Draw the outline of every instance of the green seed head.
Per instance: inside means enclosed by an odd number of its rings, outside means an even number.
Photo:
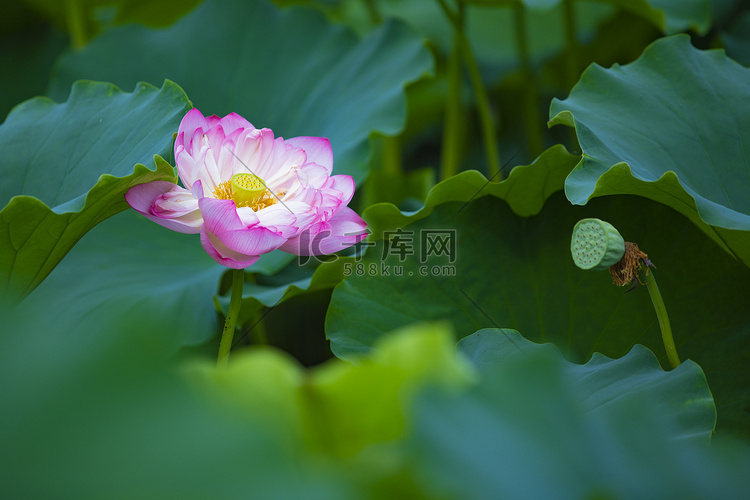
[[[610,223],[594,218],[580,220],[574,228],[571,241],[571,253],[575,264],[580,268],[586,270],[604,270],[615,264],[621,260],[625,251],[625,243],[619,232]]]
[[[267,188],[260,178],[250,173],[239,173],[232,176],[231,181],[232,197],[238,206],[250,206],[258,202]]]

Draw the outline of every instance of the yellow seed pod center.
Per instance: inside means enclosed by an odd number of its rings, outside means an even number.
[[[232,194],[232,198],[237,206],[252,206],[260,200],[266,189],[264,182],[258,177],[249,173],[240,173],[232,176],[231,180]]]

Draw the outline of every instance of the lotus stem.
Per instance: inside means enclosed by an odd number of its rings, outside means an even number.
[[[86,22],[84,14],[84,10],[80,0],[67,0],[66,5],[67,22],[72,41],[72,47],[75,49],[79,49],[84,46],[87,41],[86,30]]]
[[[378,25],[382,23],[382,17],[375,3],[375,0],[364,0],[364,3],[371,21],[374,25]]]
[[[453,47],[448,59],[446,73],[448,87],[443,134],[441,157],[441,167],[440,178],[444,180],[458,173],[458,169],[462,127],[461,118],[462,113],[461,92],[462,85],[460,51],[458,37],[454,32]]]
[[[496,128],[492,114],[487,93],[474,55],[463,27],[463,12],[464,4],[460,2],[458,13],[453,13],[444,0],[437,0],[443,10],[453,26],[458,48],[467,68],[476,102],[481,124],[483,139],[487,157],[489,174],[491,178],[502,179],[501,172],[501,162],[500,155],[496,140]]]
[[[400,136],[384,136],[381,143],[382,147],[382,167],[385,172],[396,174],[403,174],[401,156]]]
[[[498,146],[496,140],[496,129],[489,102],[488,96],[482,80],[478,65],[475,59],[468,40],[462,29],[459,33],[459,40],[462,50],[462,54],[467,67],[477,103],[478,110],[482,127],[483,137],[488,163],[488,171],[491,178],[502,179],[501,169],[501,161]]]
[[[658,287],[653,271],[646,275],[646,286],[650,295],[658,320],[666,353],[672,369],[677,368],[680,364],[680,362],[674,342],[670,323],[666,308]]]
[[[244,269],[232,269],[232,281],[231,296],[223,331],[220,343],[217,364],[217,368],[226,368],[228,365],[229,353],[231,349],[237,320],[239,315],[243,290],[244,280]]]

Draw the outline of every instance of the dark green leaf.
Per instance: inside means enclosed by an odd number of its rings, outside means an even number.
[[[574,266],[569,250],[572,227],[582,218],[597,217],[612,223],[628,241],[636,241],[658,267],[655,271],[670,318],[680,359],[692,359],[703,367],[716,398],[720,425],[749,432],[750,380],[746,368],[750,346],[750,311],[745,304],[750,292],[750,271],[727,255],[678,214],[663,205],[638,197],[619,196],[594,199],[585,207],[571,206],[560,193],[552,196],[538,215],[519,218],[504,201],[487,196],[468,203],[446,202],[435,206],[429,216],[405,226],[403,231],[412,231],[411,242],[404,239],[394,247],[392,233],[388,252],[381,240],[334,290],[325,325],[334,354],[347,359],[368,351],[374,340],[403,325],[426,320],[449,319],[460,338],[484,327],[514,328],[533,341],[555,343],[571,360],[584,361],[594,352],[621,358],[638,342],[647,346],[668,366],[658,324],[646,288],[639,286],[629,293],[611,284],[609,273],[585,272]],[[393,217],[394,208],[378,210],[374,206],[367,214],[373,227],[395,232],[408,217]],[[455,229],[455,261],[422,237]],[[539,199],[543,184],[538,182],[508,190],[515,196]],[[448,191],[453,183],[459,191],[464,180],[459,176],[440,185]]]
[[[124,330],[115,327],[127,317],[146,327],[156,324],[170,325],[159,333],[159,341],[174,350],[181,345],[201,343],[212,337],[219,327],[212,298],[217,292],[218,280],[226,268],[215,263],[204,251],[197,235],[180,234],[166,229],[129,210],[102,223],[86,235],[64,260],[23,304],[28,310],[44,310],[50,328],[67,332],[68,340],[75,343],[88,343],[92,331],[106,331],[113,335]]]

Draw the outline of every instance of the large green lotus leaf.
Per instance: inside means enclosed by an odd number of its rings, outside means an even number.
[[[215,335],[219,326],[214,302],[221,276],[228,269],[215,263],[203,250],[197,235],[187,235],[169,231],[129,210],[106,221],[87,234],[45,281],[26,300],[29,310],[44,307],[54,324],[82,332],[117,324],[123,316],[137,317],[144,325],[166,320],[173,326],[163,333],[166,342],[174,347],[205,342]],[[352,259],[340,259],[319,265],[314,271],[293,263],[271,277],[256,276],[258,283],[246,282],[239,324],[249,328],[253,327],[264,307],[273,307],[302,294],[332,288],[342,280],[344,263]],[[262,269],[249,268],[248,273],[275,270],[283,266],[271,259]],[[227,295],[219,299],[225,310],[229,299]],[[278,252],[283,258],[289,254]]]
[[[383,231],[401,227],[429,216],[435,206],[447,202],[456,201],[466,204],[482,196],[491,195],[505,199],[515,213],[521,216],[531,216],[540,212],[547,198],[556,191],[560,190],[563,182],[581,157],[568,153],[564,146],[555,145],[542,153],[532,164],[513,167],[507,179],[498,182],[490,180],[476,170],[465,171],[434,186],[428,194],[423,207],[415,212],[403,213],[395,205],[388,203],[380,203],[369,207],[362,213],[372,234],[370,240],[379,239],[383,236]]]
[[[720,424],[750,433],[750,377],[746,368],[750,342],[750,311],[745,304],[750,292],[750,271],[727,255],[686,220],[668,207],[643,198],[630,196],[596,198],[585,207],[571,206],[560,192],[551,196],[538,216],[518,217],[503,200],[488,196],[466,203],[448,202],[434,207],[431,214],[369,248],[364,258],[334,290],[325,323],[333,354],[347,359],[369,351],[374,340],[403,325],[425,320],[450,319],[459,338],[485,327],[515,328],[532,341],[554,343],[573,361],[585,361],[596,351],[610,357],[623,357],[636,343],[647,345],[668,366],[655,314],[645,286],[628,292],[611,284],[609,273],[585,272],[574,266],[569,250],[571,230],[578,220],[593,216],[611,222],[628,241],[636,241],[658,267],[656,274],[671,319],[677,348],[682,359],[691,359],[703,366],[716,399]],[[451,253],[451,229],[455,248]],[[533,185],[526,188],[533,195]]]
[[[589,373],[589,378],[571,382],[571,368],[560,357],[532,353],[503,360],[484,372],[479,384],[470,390],[450,393],[436,391],[421,395],[415,403],[409,460],[415,467],[419,485],[427,498],[457,498],[475,500],[490,498],[538,499],[692,498],[709,500],[715,498],[743,498],[750,489],[747,470],[750,465],[750,452],[745,444],[716,441],[709,448],[702,443],[678,439],[681,426],[655,397],[670,397],[666,385],[632,394],[614,389],[610,401],[593,411],[582,387],[588,385],[596,396],[596,384],[609,381],[608,374]],[[678,385],[689,395],[691,383],[700,383],[706,396],[705,382],[700,381],[700,370],[693,365],[690,377],[682,373],[665,373],[664,378],[682,379]],[[628,372],[620,382],[623,389],[636,381],[639,375]],[[640,353],[635,351],[619,361],[639,364]],[[688,408],[694,405],[689,399],[683,398]]]
[[[681,440],[694,440],[699,443],[709,444],[715,426],[716,414],[713,398],[702,370],[697,364],[689,360],[682,363],[677,369],[667,372],[663,371],[653,353],[641,345],[637,345],[626,355],[618,359],[611,359],[596,352],[586,364],[576,364],[565,361],[560,351],[552,344],[538,344],[528,341],[514,330],[484,329],[464,338],[459,343],[459,349],[482,371],[491,373],[499,364],[544,353],[561,360],[564,379],[570,390],[579,397],[582,409],[587,413],[600,411],[619,398],[646,395],[652,399],[659,414],[667,416],[676,423],[679,430],[671,438]]]
[[[44,310],[50,326],[87,336],[93,331],[122,331],[115,327],[125,318],[136,318],[144,327],[156,323],[167,323],[169,327],[160,333],[161,341],[175,348],[181,345],[201,343],[215,335],[219,326],[212,298],[217,292],[219,279],[226,268],[217,264],[204,251],[197,236],[170,231],[129,210],[104,222],[89,232],[50,275],[21,305],[30,311]],[[75,342],[86,342],[86,338],[76,338]]]
[[[180,82],[194,104],[205,114],[224,115],[235,111],[257,126],[272,128],[277,136],[324,136],[331,140],[335,159],[334,172],[352,174],[358,182],[365,177],[369,134],[376,130],[392,136],[403,128],[406,112],[403,86],[432,71],[432,58],[419,37],[401,23],[390,22],[360,41],[343,27],[329,24],[321,14],[304,8],[280,9],[265,1],[207,0],[169,28],[157,29],[128,25],[109,30],[90,42],[84,49],[62,57],[49,90],[49,95],[60,95],[72,80],[80,78],[101,79],[125,86],[140,79],[161,82],[165,77]]]
[[[750,116],[739,111],[750,98],[750,71],[730,59],[720,50],[701,51],[692,47],[686,35],[658,39],[635,63],[604,69],[595,65],[589,67],[566,101],[553,100],[550,111],[551,125],[564,124],[575,127],[584,157],[566,181],[566,195],[572,203],[582,205],[594,197],[615,194],[634,194],[650,198],[671,207],[686,216],[728,252],[750,266],[750,166],[746,152],[750,146]]]
[[[171,148],[172,135],[190,104],[183,91],[176,85],[168,81],[159,89],[140,82],[132,93],[127,93],[108,83],[81,82],[74,84],[68,101],[58,104],[46,98],[35,98],[16,107],[0,128],[0,145],[5,153],[1,159],[0,204],[0,294],[15,298],[25,296],[41,282],[85,233],[98,223],[128,207],[123,196],[132,185],[155,180],[175,180],[174,171],[159,155],[167,156]]]
[[[285,418],[268,419],[265,406],[238,417],[226,408],[208,404],[192,383],[176,372],[174,361],[166,361],[169,345],[164,340],[179,334],[171,329],[184,326],[165,320],[145,323],[138,314],[122,316],[118,322],[96,325],[85,321],[80,326],[56,325],[49,317],[52,312],[40,307],[34,315],[20,309],[4,314],[0,345],[0,394],[5,408],[0,413],[0,478],[3,498],[51,498],[68,500],[118,498],[197,500],[211,498],[238,500],[250,497],[296,499],[333,499],[362,498],[350,490],[349,480],[340,469],[321,462],[320,457],[302,446],[300,439],[291,439]],[[282,374],[268,371],[260,384],[253,380],[250,388],[280,387]],[[176,288],[193,284],[175,279],[168,284]],[[178,292],[164,287],[160,290],[167,295]],[[179,261],[178,251],[171,255]]]

